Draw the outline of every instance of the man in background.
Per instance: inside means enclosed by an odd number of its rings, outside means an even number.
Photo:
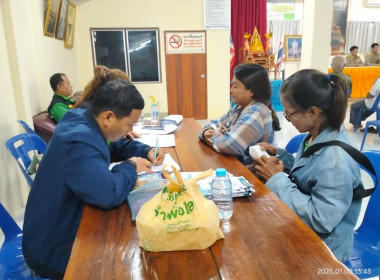
[[[367,55],[366,53],[365,60],[365,65],[368,66],[380,66],[380,56],[378,50],[379,52],[379,44],[377,43],[373,43],[371,46],[371,50]]]
[[[343,56],[335,56],[332,60],[331,65],[333,72],[332,71],[333,74],[338,76],[343,80],[346,85],[347,89],[347,93],[348,97],[350,96],[352,88],[352,81],[349,75],[343,73],[344,66],[345,64],[345,60]]]
[[[346,62],[345,66],[348,67],[357,67],[364,66],[364,64],[360,57],[360,56],[357,55],[358,51],[358,47],[356,46],[352,46],[350,49],[350,54],[346,56]]]
[[[54,93],[52,100],[48,108],[48,112],[51,118],[58,122],[68,110],[72,108],[75,103],[74,99],[69,98],[73,93],[73,88],[69,80],[65,74],[61,73],[57,73],[50,77],[50,84],[52,89]]]
[[[356,120],[360,109],[363,108],[365,109],[372,108],[375,101],[377,97],[380,93],[380,78],[379,78],[375,80],[375,81],[365,99],[360,100],[356,102],[352,103],[350,110],[350,123],[355,126]],[[361,116],[361,120],[359,121],[362,121],[368,118],[368,117],[374,113],[373,111],[364,111]],[[368,132],[372,133],[376,133],[379,131],[374,127],[370,126],[368,129]],[[358,128],[361,128],[361,131],[364,131],[363,127],[361,123],[359,123]]]

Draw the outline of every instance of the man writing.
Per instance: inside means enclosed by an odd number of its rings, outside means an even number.
[[[74,99],[69,98],[73,92],[73,88],[69,80],[65,74],[57,73],[50,77],[50,84],[52,89],[54,93],[52,100],[48,108],[48,112],[51,118],[53,118],[57,123],[70,108],[72,108],[75,103]]]
[[[42,160],[27,202],[23,231],[23,252],[27,264],[40,276],[56,279],[63,278],[80,221],[84,205],[87,204],[106,209],[114,208],[125,202],[130,191],[135,184],[138,172],[145,171],[150,171],[151,164],[161,164],[165,156],[159,148],[156,158],[154,155],[154,148],[133,140],[127,141],[124,137],[127,133],[133,130],[133,125],[138,119],[144,106],[144,100],[133,84],[123,80],[116,80],[106,84],[96,93],[91,108],[87,110],[79,109],[69,110],[57,125],[56,129]],[[110,169],[110,162],[124,161]]]

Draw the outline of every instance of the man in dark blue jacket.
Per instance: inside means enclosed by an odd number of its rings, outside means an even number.
[[[27,202],[23,232],[23,251],[26,262],[38,275],[55,279],[63,278],[80,221],[84,205],[88,204],[97,206],[104,209],[111,209],[124,203],[131,189],[135,184],[138,172],[150,170],[151,163],[147,164],[147,159],[156,164],[162,164],[165,155],[159,149],[156,158],[154,154],[154,148],[133,140],[127,141],[124,136],[133,130],[133,125],[139,118],[144,105],[144,100],[133,84],[126,81],[116,80],[105,85],[96,93],[92,107],[88,110],[78,109],[69,110],[57,125],[56,129],[42,160]],[[109,170],[110,162],[124,161],[119,164]]]

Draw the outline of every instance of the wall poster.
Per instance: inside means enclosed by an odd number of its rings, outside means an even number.
[[[331,33],[331,55],[344,55],[346,36],[347,13],[348,5],[348,0],[334,0],[333,17]]]

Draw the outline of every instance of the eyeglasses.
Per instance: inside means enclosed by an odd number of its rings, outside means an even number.
[[[289,114],[288,114],[284,111],[283,110],[283,114],[285,118],[289,123],[290,121],[290,117],[294,114],[299,112],[300,111],[295,111]]]

